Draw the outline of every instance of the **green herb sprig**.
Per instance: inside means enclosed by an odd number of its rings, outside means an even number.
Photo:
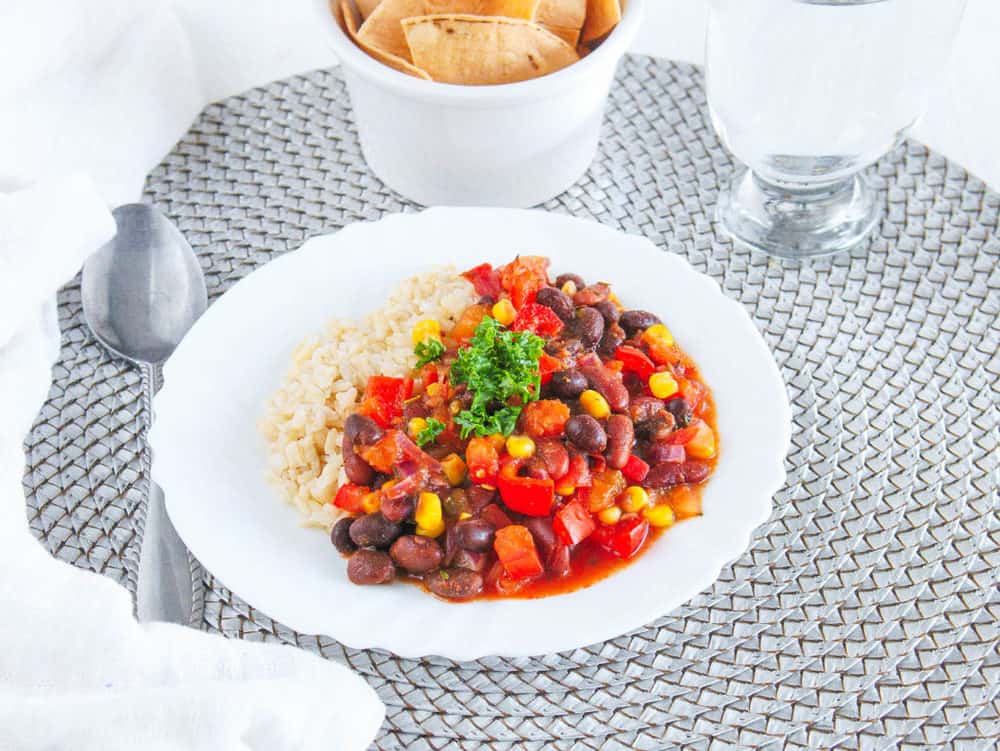
[[[426,427],[417,433],[416,440],[417,445],[422,448],[427,445],[433,443],[446,427],[445,423],[434,418],[428,418]]]
[[[446,350],[444,345],[439,339],[429,338],[416,344],[414,351],[418,358],[415,368],[419,368],[427,364],[440,358]]]
[[[481,436],[499,433],[508,436],[514,431],[517,420],[525,404],[538,399],[540,388],[539,359],[545,343],[542,338],[528,331],[518,332],[508,330],[492,317],[486,316],[477,327],[469,345],[458,351],[456,359],[451,368],[450,379],[453,384],[465,384],[473,395],[471,405],[455,416],[454,421],[461,429],[462,439],[474,433]]]

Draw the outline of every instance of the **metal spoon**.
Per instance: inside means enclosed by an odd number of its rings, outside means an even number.
[[[160,366],[207,307],[207,294],[203,275],[193,250],[175,226],[155,208],[141,204],[126,204],[112,211],[117,225],[117,235],[88,259],[83,268],[81,289],[84,317],[97,339],[114,353],[145,368],[144,392],[148,407],[161,384]],[[166,513],[162,489],[151,480],[137,576],[136,611],[139,621],[162,621],[191,624],[193,610],[192,568],[188,553]]]

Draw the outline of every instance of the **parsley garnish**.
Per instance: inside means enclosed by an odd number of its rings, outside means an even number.
[[[443,344],[439,339],[429,338],[416,344],[414,351],[418,358],[415,368],[418,368],[440,358],[445,352],[445,348]]]
[[[540,380],[538,361],[544,347],[544,340],[529,331],[517,332],[508,330],[492,317],[487,316],[479,324],[469,345],[459,351],[451,369],[450,378],[453,384],[466,384],[473,397],[472,404],[454,417],[454,422],[461,427],[461,438],[467,438],[472,432],[482,436],[497,433],[509,436],[513,431],[524,404],[538,399]]]
[[[417,445],[422,448],[426,445],[434,442],[437,438],[446,428],[446,423],[433,418],[428,418],[426,427],[418,432],[416,439]]]

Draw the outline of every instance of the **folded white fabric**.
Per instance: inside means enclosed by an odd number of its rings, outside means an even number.
[[[130,597],[122,587],[99,575],[83,571],[50,557],[27,529],[21,480],[24,464],[21,440],[44,397],[58,342],[53,297],[57,287],[75,272],[86,255],[114,234],[114,220],[93,186],[79,176],[0,196],[0,474],[0,750],[69,749],[80,751],[120,749],[259,749],[264,750],[363,749],[372,741],[385,713],[373,690],[346,668],[292,647],[231,641],[169,624],[139,624],[133,619]]]

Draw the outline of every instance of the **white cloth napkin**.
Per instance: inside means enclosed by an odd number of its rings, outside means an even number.
[[[21,480],[24,464],[21,440],[44,397],[58,342],[53,294],[90,251],[114,235],[115,221],[91,183],[82,177],[73,177],[0,197],[0,411],[4,423],[0,438],[0,750],[73,749],[80,751],[119,749],[267,749],[363,749],[370,743],[383,719],[383,708],[371,688],[345,668],[293,647],[232,641],[170,624],[139,625],[133,618],[129,594],[112,581],[56,560],[44,550],[27,529]],[[61,207],[55,222],[51,208]]]

